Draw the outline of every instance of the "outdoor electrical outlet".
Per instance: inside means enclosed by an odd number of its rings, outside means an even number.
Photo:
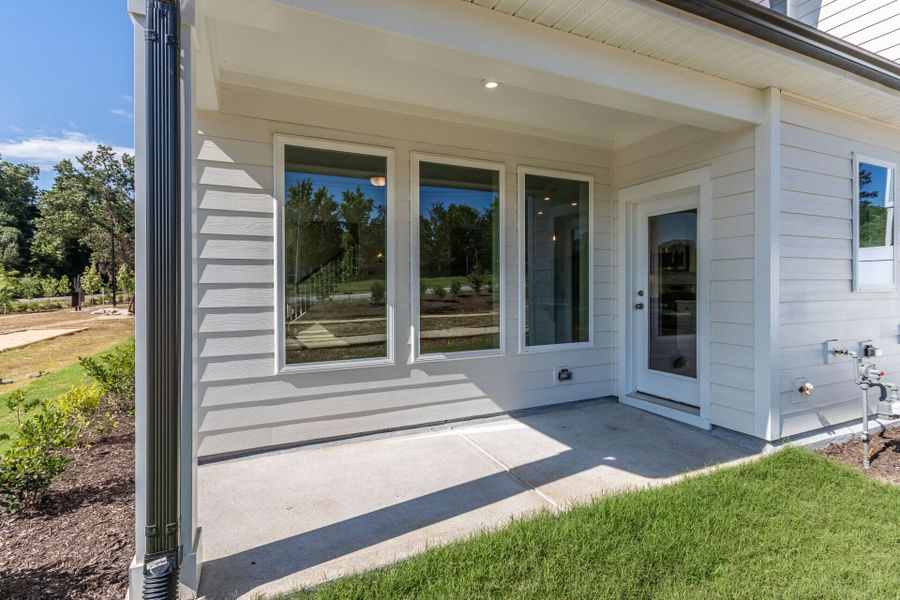
[[[554,368],[554,385],[569,383],[573,380],[573,374],[571,368],[567,366],[559,366]]]

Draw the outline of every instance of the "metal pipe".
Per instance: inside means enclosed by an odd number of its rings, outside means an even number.
[[[863,387],[861,392],[863,416],[862,419],[862,431],[863,453],[863,465],[867,470],[870,466],[869,453],[869,421],[868,398],[868,387]]]
[[[180,157],[180,95],[179,0],[147,0],[146,53],[147,150],[146,155],[146,296],[144,300],[147,329],[146,347],[142,348],[146,362],[147,376],[146,516],[143,596],[145,600],[177,600],[181,549],[179,542],[179,442],[180,403],[179,392],[180,370],[180,261],[181,182]]]

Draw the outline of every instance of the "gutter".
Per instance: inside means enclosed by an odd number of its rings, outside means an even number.
[[[747,0],[655,0],[660,3],[725,26],[816,60],[900,92],[900,65],[850,43],[773,10]]]

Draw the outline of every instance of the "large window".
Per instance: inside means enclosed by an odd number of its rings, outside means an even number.
[[[388,264],[390,260],[388,242],[388,192],[390,184],[389,154],[375,150],[358,152],[356,147],[322,142],[288,140],[279,142],[279,164],[283,187],[279,191],[279,199],[283,202],[281,223],[284,333],[284,366],[339,361],[389,358]]]
[[[520,194],[524,196],[522,204],[524,239],[523,247],[524,291],[521,298],[524,315],[524,344],[527,348],[590,343],[590,218],[591,178],[521,168],[520,173]]]
[[[893,165],[880,161],[854,156],[854,288],[858,290],[892,288],[895,283],[895,227],[894,223],[895,187],[895,169]]]
[[[413,156],[415,195],[419,214],[418,237],[419,261],[418,278],[413,277],[418,310],[418,354],[435,356],[463,352],[495,352],[501,349],[500,196],[502,176],[501,169],[466,161]]]

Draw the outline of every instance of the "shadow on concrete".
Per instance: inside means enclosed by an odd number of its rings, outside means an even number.
[[[604,465],[634,477],[622,486],[611,486],[597,478],[595,490],[587,487],[588,497],[673,477],[716,464],[750,456],[751,451],[715,438],[707,433],[609,401],[588,401],[559,406],[514,420],[568,448],[551,456],[529,461],[513,467],[347,519],[204,563],[202,592],[210,594],[209,587],[218,592],[210,598],[237,597],[265,584],[435,524]],[[482,446],[478,439],[481,435],[477,428],[469,429],[473,443]],[[517,434],[514,429],[506,432],[508,443]],[[389,485],[392,470],[384,474],[385,485]]]

